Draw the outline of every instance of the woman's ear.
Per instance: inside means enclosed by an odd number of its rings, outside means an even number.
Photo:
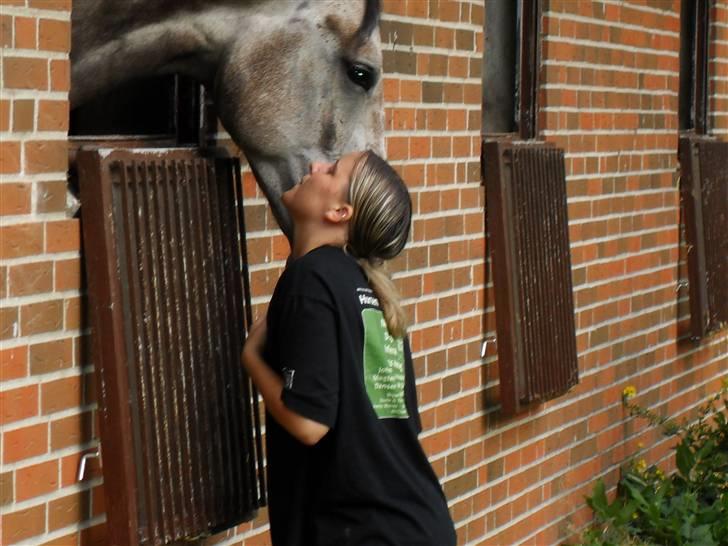
[[[351,219],[353,212],[353,207],[349,204],[344,203],[331,208],[325,212],[325,216],[326,220],[332,223],[339,223],[346,222]]]

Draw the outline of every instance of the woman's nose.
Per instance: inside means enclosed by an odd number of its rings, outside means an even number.
[[[317,161],[310,164],[310,173],[312,174],[318,172],[329,172],[333,164],[325,162]]]

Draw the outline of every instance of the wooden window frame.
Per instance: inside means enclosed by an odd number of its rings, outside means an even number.
[[[728,226],[725,219],[728,215],[728,164],[715,158],[728,157],[728,142],[722,142],[711,135],[710,110],[710,63],[711,15],[714,3],[710,0],[684,0],[681,5],[680,20],[680,63],[678,156],[680,169],[681,222],[684,227],[684,242],[686,246],[687,280],[690,315],[690,338],[697,341],[724,327],[728,319],[728,295],[724,287],[727,272],[725,263],[720,257],[728,254],[728,234],[720,237],[719,233],[728,233]]]
[[[550,144],[537,140],[539,133],[539,95],[542,46],[541,28],[543,16],[542,0],[491,0],[486,3],[483,102],[483,132],[481,164],[483,182],[486,187],[486,256],[490,257],[492,266],[485,271],[493,276],[501,404],[503,415],[511,415],[524,411],[531,405],[563,395],[578,382],[578,374],[563,151]],[[515,185],[524,185],[550,199],[555,209],[549,221],[549,239],[543,243],[555,252],[544,257],[534,245],[532,226],[519,226],[513,212],[530,206],[533,213],[545,218],[537,200],[523,201],[523,194]],[[544,284],[553,285],[555,311],[549,317],[538,305],[544,303],[543,292],[529,272],[537,271]],[[526,162],[532,170],[527,177],[515,163]],[[557,348],[548,337],[549,330],[558,339]],[[561,358],[554,360],[553,350],[561,352]],[[553,226],[553,218],[558,218],[559,226]]]

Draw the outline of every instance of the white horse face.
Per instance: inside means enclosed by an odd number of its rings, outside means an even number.
[[[333,160],[348,152],[370,148],[383,155],[383,130],[381,48],[375,19],[366,29],[365,5],[372,9],[370,0],[360,3],[349,0],[302,1],[284,22],[278,17],[260,17],[260,29],[240,37],[230,48],[216,76],[215,89],[216,107],[224,126],[245,153],[281,227],[288,237],[292,236],[290,220],[279,196],[302,178],[313,160]]]

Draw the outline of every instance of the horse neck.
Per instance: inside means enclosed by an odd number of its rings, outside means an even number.
[[[234,5],[225,1],[200,3],[196,1],[151,0],[147,3],[126,3],[113,0],[107,5],[102,2],[85,11],[83,7],[74,18],[74,24],[79,30],[78,36],[74,36],[71,101],[74,106],[101,92],[136,78],[176,72],[191,76],[205,83],[213,81],[222,57],[233,42],[238,40],[254,27],[258,33],[264,21],[274,17],[284,17],[285,10],[270,10],[273,2],[279,7],[287,5],[278,0],[237,1]],[[89,5],[79,1],[80,6]]]

